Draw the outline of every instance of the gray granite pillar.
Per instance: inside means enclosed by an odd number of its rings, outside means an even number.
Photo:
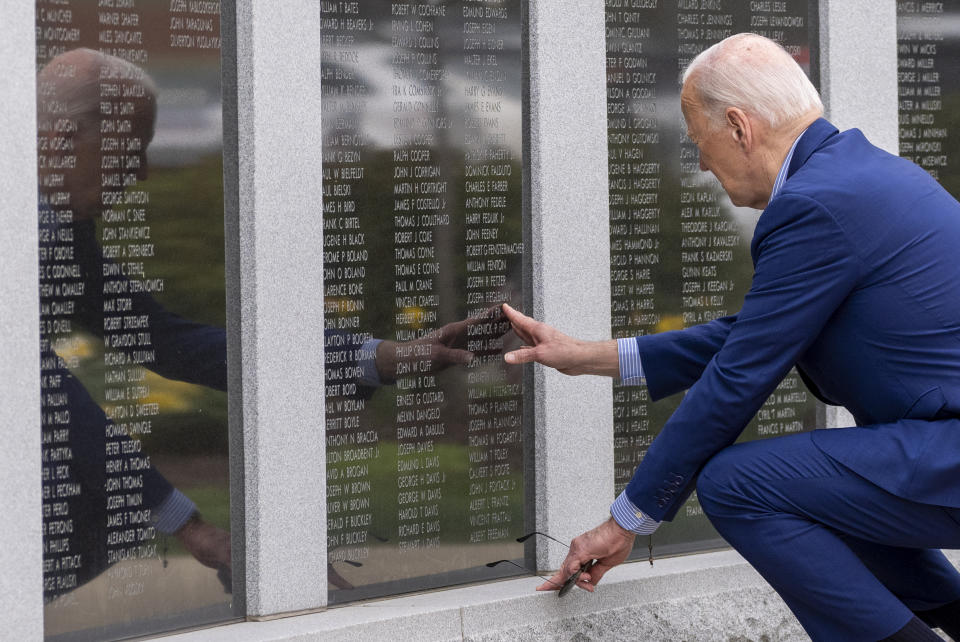
[[[866,0],[820,0],[821,91],[827,118],[842,130],[852,128],[860,128],[870,141],[893,154],[898,154],[898,106],[896,8],[895,3]],[[852,416],[844,407],[827,407],[825,424],[829,427],[847,427],[855,424]]]
[[[227,170],[228,203],[238,189],[237,215],[239,247],[239,327],[242,356],[239,375],[242,397],[243,453],[233,452],[232,459],[242,458],[246,603],[248,616],[256,618],[322,607],[327,603],[326,550],[323,330],[320,80],[321,70],[319,4],[313,0],[242,0],[236,3],[236,95],[225,125],[228,137],[235,136],[236,167]]]
[[[828,118],[842,130],[855,127],[861,129],[871,142],[894,154],[898,154],[898,113],[896,3],[871,0],[820,0],[821,89]]]
[[[606,115],[604,0],[530,0],[529,9],[530,112],[529,121],[531,228],[528,250],[532,252],[533,316],[581,339],[610,338],[610,298]],[[613,432],[611,380],[598,377],[571,377],[535,365],[534,383],[536,471],[536,527],[561,539],[568,539],[606,520],[613,495]],[[567,550],[553,543],[539,549],[538,567],[546,569],[558,568]]]
[[[3,337],[0,364],[0,430],[6,446],[0,450],[0,469],[3,491],[0,495],[0,513],[3,517],[0,539],[0,612],[4,613],[4,638],[20,640],[40,640],[43,632],[42,588],[40,384],[37,207],[34,4],[20,0],[0,0],[3,30],[0,39],[0,56],[6,68],[0,78],[0,95],[5,99],[0,115],[0,205],[2,228],[0,235],[0,322]]]

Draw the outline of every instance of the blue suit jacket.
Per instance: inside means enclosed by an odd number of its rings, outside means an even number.
[[[857,129],[840,133],[823,118],[813,123],[799,141],[782,192],[770,202],[759,219],[751,245],[755,274],[740,313],[689,329],[636,338],[652,399],[690,389],[649,450],[625,492],[635,505],[656,520],[671,519],[692,489],[696,475],[708,459],[735,439],[790,368],[797,365],[814,393],[827,402],[847,406],[860,427],[815,431],[813,438],[822,451],[895,495],[926,503],[960,508],[960,204],[921,168],[872,146]]]

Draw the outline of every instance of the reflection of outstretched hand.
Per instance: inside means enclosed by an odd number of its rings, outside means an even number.
[[[515,333],[527,345],[506,354],[504,358],[508,364],[518,364],[535,362],[554,368],[565,374],[572,375],[590,374],[612,376],[619,376],[619,361],[616,340],[592,342],[575,339],[546,324],[525,315],[504,304],[503,313],[510,322]]]
[[[204,521],[196,512],[174,535],[194,558],[205,566],[218,570],[218,575],[226,590],[230,593],[231,575],[231,538],[228,532]]]
[[[491,354],[499,351],[499,345],[494,342],[511,328],[496,308],[491,308],[483,317],[466,319],[449,323],[419,339],[407,342],[382,341],[377,347],[376,364],[382,381],[395,381],[397,377],[409,372],[428,374],[439,372],[451,366],[470,364],[477,355]]]

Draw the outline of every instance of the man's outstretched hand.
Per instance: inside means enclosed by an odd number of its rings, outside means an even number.
[[[504,358],[508,364],[517,364],[536,362],[554,368],[565,374],[572,375],[592,374],[615,377],[619,377],[619,359],[616,340],[598,341],[584,341],[571,337],[544,323],[535,320],[515,310],[507,304],[503,304],[502,310],[518,337],[527,345],[506,354]]]
[[[633,547],[635,535],[619,526],[611,517],[604,523],[572,540],[569,553],[558,571],[546,582],[537,587],[537,591],[559,590],[566,580],[577,572],[583,564],[596,560],[598,561],[591,569],[583,572],[577,582],[577,586],[591,592],[595,590],[596,585],[607,571],[625,561]]]

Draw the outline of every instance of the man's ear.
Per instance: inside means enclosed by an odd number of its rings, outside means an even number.
[[[738,145],[748,150],[752,145],[753,140],[751,123],[745,112],[738,108],[732,107],[728,107],[725,113],[726,121],[730,134]]]

